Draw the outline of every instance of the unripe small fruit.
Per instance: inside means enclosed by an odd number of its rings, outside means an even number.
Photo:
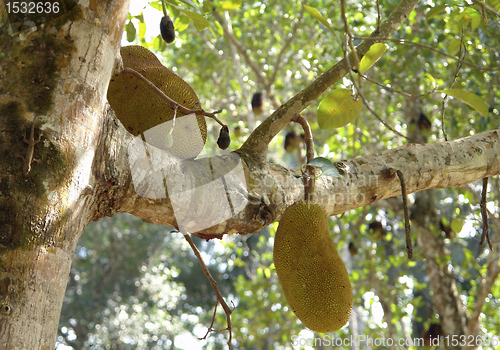
[[[227,149],[229,147],[230,143],[230,139],[228,126],[227,125],[223,125],[220,131],[219,136],[217,142],[218,147],[223,150]]]
[[[175,30],[172,19],[168,16],[164,16],[161,18],[160,25],[160,32],[162,37],[166,43],[171,43],[174,41],[175,37]]]

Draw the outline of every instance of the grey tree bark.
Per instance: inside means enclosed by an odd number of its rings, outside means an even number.
[[[41,27],[20,33],[0,32],[0,49],[3,55],[0,61],[0,149],[3,155],[0,161],[0,345],[6,349],[51,349],[54,345],[61,306],[76,242],[89,222],[119,212],[128,212],[146,221],[179,227],[171,197],[149,198],[138,195],[133,163],[128,156],[133,138],[114,117],[106,103],[106,93],[109,80],[117,65],[119,48],[128,8],[128,1],[111,0],[107,1],[81,1],[72,10]],[[430,145],[410,145],[382,153],[337,163],[341,178],[321,178],[316,182],[317,199],[330,216],[402,193],[398,182],[393,169],[403,169],[409,193],[431,188],[456,186],[500,173],[500,137],[498,129],[455,141]],[[281,107],[250,136],[248,142],[237,152],[211,158],[211,164],[222,167],[238,158],[245,178],[224,190],[229,198],[246,198],[245,206],[232,217],[193,233],[203,238],[219,238],[228,233],[255,233],[281,216],[287,206],[303,197],[303,183],[292,171],[266,162],[267,142],[299,112],[348,71],[343,60],[312,85]],[[418,1],[407,0],[402,2],[377,33],[360,45],[358,55],[362,56],[373,43],[382,41],[402,24]],[[204,161],[196,160],[173,164],[166,176],[173,178],[174,183],[194,175],[185,169],[199,169],[193,182],[209,183],[213,175],[202,166]],[[155,176],[155,169],[141,169],[141,176]],[[213,207],[210,196],[205,196],[204,206]],[[24,159],[17,158],[15,154],[24,155]],[[23,133],[29,137],[24,143]]]
[[[107,126],[114,121],[105,113],[107,88],[121,40],[124,22],[128,12],[128,1],[81,1],[69,11],[44,25],[20,32],[14,22],[11,31],[6,29],[9,17],[2,13],[2,31],[0,35],[0,50],[3,55],[0,61],[0,117],[1,143],[0,246],[0,349],[54,349],[60,312],[76,243],[85,226],[96,216],[95,176],[102,177],[105,164],[93,165],[103,145],[113,148],[120,137],[120,130],[110,130]],[[70,2],[59,3],[61,13]],[[29,143],[23,142],[23,133],[27,136]],[[41,132],[41,142],[35,144],[38,138]],[[27,164],[29,171],[22,175]],[[34,139],[30,134],[33,125]],[[25,156],[17,159],[16,154]]]

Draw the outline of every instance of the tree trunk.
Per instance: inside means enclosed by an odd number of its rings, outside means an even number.
[[[104,111],[106,104],[106,91],[120,45],[124,24],[128,11],[128,1],[85,1],[75,6],[68,1],[61,3],[60,16],[42,26],[17,33],[16,17],[9,17],[14,36],[3,31],[0,36],[0,51],[4,55],[1,59],[0,118],[2,161],[0,211],[0,348],[5,349],[54,349],[59,317],[76,242],[89,221],[96,218],[95,208],[99,201],[94,194],[94,171],[100,171],[102,167],[92,166],[103,140],[110,135],[106,127],[112,120]],[[22,138],[25,133],[28,144]]]

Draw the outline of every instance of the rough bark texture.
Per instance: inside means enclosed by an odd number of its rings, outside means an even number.
[[[316,201],[331,215],[339,214],[387,198],[402,194],[400,184],[394,170],[401,169],[405,176],[408,194],[427,189],[458,186],[500,173],[500,136],[498,129],[454,141],[421,145],[411,144],[376,154],[335,163],[342,177],[336,178],[323,176],[316,180],[315,186],[317,195]],[[228,233],[254,233],[281,217],[287,206],[304,197],[302,178],[297,178],[297,172],[291,171],[275,164],[262,163],[257,159],[249,157],[241,159],[246,177],[246,186],[228,187],[229,196],[242,196],[249,199],[247,206],[233,217],[195,234],[202,238],[219,238]],[[162,199],[149,199],[136,195],[130,173],[124,178],[114,180],[122,186],[117,187],[115,206],[115,211],[132,213],[145,221],[172,226],[177,226],[171,202],[168,198]],[[200,164],[195,161],[185,161],[185,167],[171,168],[172,172],[166,176],[183,178],[190,175],[185,169],[196,167]],[[208,182],[213,177],[209,169],[195,173],[200,182]],[[219,206],[217,198],[206,197],[207,206]],[[115,159],[125,158],[127,151],[124,146],[115,155]],[[212,162],[224,164],[225,156],[212,158]],[[153,176],[153,171],[149,171],[149,176]]]
[[[115,64],[128,8],[128,1],[81,1],[71,11],[40,28],[11,35],[5,32],[0,33],[0,51],[4,54],[0,61],[0,170],[0,345],[7,349],[52,349],[71,261],[77,240],[89,221],[120,212],[128,212],[148,222],[178,226],[171,198],[148,198],[139,196],[132,175],[142,164],[129,164],[129,146],[133,140],[105,105],[107,86]],[[382,153],[336,163],[341,178],[320,177],[316,182],[317,201],[331,216],[402,193],[394,170],[404,171],[409,193],[431,188],[457,186],[500,173],[500,137],[498,129],[456,141],[426,145],[409,145]],[[195,183],[209,183],[217,171],[227,169],[227,165],[241,160],[244,182],[230,181],[238,176],[230,173],[224,183],[227,198],[245,198],[249,202],[231,217],[195,233],[202,238],[222,237],[226,233],[254,233],[281,217],[287,206],[303,197],[303,183],[296,173],[265,160],[266,142],[284,127],[292,118],[347,72],[345,61],[284,106],[269,120],[268,131],[259,129],[241,152],[213,157],[206,169],[207,159],[169,163],[165,178],[180,183],[187,179]],[[403,22],[418,1],[408,0],[402,2],[382,27],[383,32],[360,46],[361,55],[374,43],[389,35]],[[43,133],[40,144],[25,144],[23,134],[29,135],[33,124],[35,137]],[[30,158],[26,149],[33,146],[33,157],[42,161],[31,165],[31,169],[24,177],[23,169]],[[205,195],[204,206],[213,210],[219,202]],[[140,176],[154,176],[154,170],[142,169]],[[16,158],[16,154],[25,155],[25,160]],[[457,304],[457,317],[462,317]],[[308,93],[320,87],[313,95]]]
[[[128,10],[128,1],[81,1],[70,11],[38,28],[12,34],[3,31],[0,35],[0,50],[4,55],[0,61],[1,72],[0,95],[1,170],[0,277],[0,345],[2,349],[54,349],[59,317],[72,259],[77,240],[93,215],[92,199],[93,195],[91,167],[100,138],[111,136],[102,129],[107,88],[119,47]],[[41,159],[40,163],[33,161],[29,172],[24,177],[22,168],[31,160],[26,149],[31,146],[23,141],[24,132],[29,137],[34,116],[36,117],[34,132],[36,139],[42,131],[41,142],[34,145],[33,159]],[[16,158],[16,154],[25,155],[25,159]]]

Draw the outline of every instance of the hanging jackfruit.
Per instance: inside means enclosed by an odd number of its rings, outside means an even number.
[[[144,82],[134,75],[121,73],[113,77],[110,82],[107,94],[108,101],[125,128],[135,136],[147,132],[146,142],[154,146],[167,151],[176,156],[183,159],[195,158],[202,150],[206,141],[207,129],[204,116],[185,115],[178,110],[175,114],[177,120],[173,121],[175,110],[170,103],[161,98]],[[197,110],[201,108],[197,95],[191,87],[182,79],[163,65],[152,52],[141,46],[127,46],[120,49],[124,67],[131,68],[140,73],[170,98],[184,107]]]
[[[341,328],[348,322],[351,312],[353,300],[352,289],[346,268],[337,251],[335,244],[329,234],[328,225],[328,218],[324,210],[318,205],[305,201],[301,201],[287,208],[281,219],[276,233],[274,245],[274,262],[277,274],[286,299],[292,310],[305,326],[313,331],[323,333],[336,331]]]

